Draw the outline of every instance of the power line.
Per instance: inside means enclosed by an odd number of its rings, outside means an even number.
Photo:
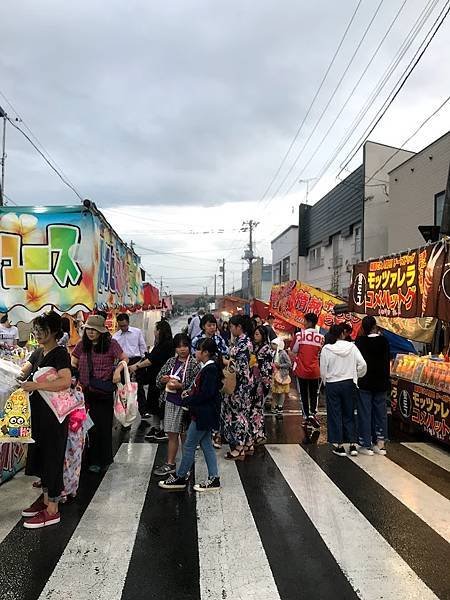
[[[308,137],[296,157],[293,163],[280,184],[268,202],[264,206],[265,210],[269,205],[277,196],[283,186],[296,166],[308,144],[317,129],[341,85],[345,77],[353,63],[364,41],[384,2],[384,0],[380,0],[376,9],[352,55],[345,69],[333,91],[320,115]]]
[[[385,41],[406,5],[409,0],[403,0],[403,1],[378,45],[372,55],[369,61],[365,67],[356,83],[348,95],[340,110],[315,149],[310,155],[308,160],[296,178],[301,178],[321,148],[324,142],[338,121],[340,117],[351,100],[354,94],[379,52]],[[289,188],[288,192],[293,188]]]
[[[279,166],[259,201],[262,202],[266,197],[281,171],[305,124],[330,72],[333,66],[342,46],[353,23],[362,2],[362,0],[359,1],[349,21],[338,45],[322,79],[308,108],[304,116],[298,129],[281,161]]]
[[[331,157],[326,161],[313,184],[312,189],[316,187],[341,151],[345,146],[382,91],[393,74],[408,50],[424,27],[429,17],[440,0],[430,0],[428,4],[422,11],[416,20],[405,39],[400,46],[396,54],[391,62],[372,91],[368,99],[335,149]],[[291,190],[295,183],[294,181],[287,193]],[[390,183],[385,181],[379,181],[382,183]]]
[[[20,115],[6,95],[0,90],[0,94],[11,109],[16,115],[18,121],[23,124],[25,128],[29,133],[36,143],[42,150],[43,154],[45,154],[48,158],[59,170],[68,182],[74,187],[76,186],[73,183],[69,178],[61,167],[42,143],[38,138],[33,132],[22,116]]]
[[[427,117],[419,126],[402,144],[381,166],[374,174],[373,176],[377,175],[390,161],[394,157],[401,151],[403,150],[405,145],[409,143],[419,132],[441,109],[450,101],[450,96],[448,96],[439,106],[438,108],[434,110],[432,114]],[[372,176],[369,176],[369,182],[372,178]]]
[[[79,199],[83,202],[83,198],[77,190],[61,173],[52,163],[45,155],[27,133],[24,132],[11,118],[7,117],[8,122],[24,136],[34,148],[50,167],[58,176],[64,184],[74,192]]]
[[[351,161],[381,120],[385,114],[397,97],[427,50],[448,15],[450,11],[450,1],[443,8],[434,23],[430,31],[434,30],[423,48],[418,50],[408,65],[407,69],[402,76],[403,78],[397,90],[393,93],[392,97],[387,99],[384,104],[378,112],[371,124],[357,143],[358,144],[355,150],[351,150],[345,159],[346,162],[341,166],[341,170],[338,175],[339,176],[345,168]]]

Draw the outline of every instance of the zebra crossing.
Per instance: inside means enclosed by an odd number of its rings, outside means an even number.
[[[345,458],[333,456],[326,445],[270,444],[243,463],[229,463],[219,456],[222,490],[197,496],[190,486],[186,493],[168,493],[159,489],[151,470],[164,459],[165,447],[142,443],[121,444],[112,466],[102,479],[84,474],[77,500],[63,507],[61,525],[37,531],[25,531],[18,517],[21,508],[36,496],[27,477],[20,475],[0,488],[0,599],[5,600],[130,600],[146,599],[219,600],[316,600],[413,600],[450,599],[450,454],[433,445],[421,443],[390,444],[388,456]],[[199,481],[206,477],[206,468],[200,452],[192,479]]]

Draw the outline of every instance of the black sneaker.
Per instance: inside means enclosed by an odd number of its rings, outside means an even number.
[[[159,430],[156,434],[155,437],[155,441],[160,442],[164,442],[168,440],[168,436],[163,430]]]
[[[351,456],[358,456],[358,452],[357,448],[355,444],[351,444],[353,445],[350,445],[349,452]]]
[[[219,490],[221,486],[220,484],[220,480],[219,476],[214,478],[209,478],[204,482],[197,484],[195,484],[193,489],[197,492],[202,492]]]
[[[161,466],[156,468],[153,472],[156,476],[165,476],[170,475],[176,473],[176,465],[174,464],[165,463],[165,464]]]
[[[308,417],[308,423],[315,429],[320,429],[320,422],[317,417],[316,415],[313,415]]]
[[[186,479],[176,476],[176,474],[172,474],[164,481],[159,481],[158,484],[160,488],[167,490],[181,491],[186,489],[187,485]]]
[[[332,451],[335,455],[340,456],[346,456],[346,452],[344,447],[342,446],[334,446]]]
[[[277,406],[275,412],[276,416],[278,417],[282,417],[283,415],[283,408],[279,406]]]
[[[149,413],[147,412],[143,412],[145,413],[141,415],[141,419],[143,420],[147,420],[151,418],[153,416]]]
[[[149,431],[145,436],[145,439],[152,441],[155,441],[156,439],[156,435],[158,432],[158,431],[155,427],[151,427]]]

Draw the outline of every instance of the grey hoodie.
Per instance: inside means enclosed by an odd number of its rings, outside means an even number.
[[[334,344],[326,344],[321,351],[320,360],[320,369],[322,381],[326,384],[327,383],[337,382],[347,380],[353,380],[356,384],[358,379],[366,374],[367,370],[367,365],[362,355],[357,347],[351,342],[343,340],[339,340]]]

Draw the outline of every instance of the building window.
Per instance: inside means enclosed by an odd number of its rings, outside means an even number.
[[[434,206],[434,210],[435,220],[434,224],[438,226],[442,225],[441,224],[444,204],[445,195],[445,191],[435,195]]]
[[[361,227],[362,226],[358,225],[354,227],[354,254],[358,256],[361,252]]]
[[[281,262],[277,263],[273,266],[273,283],[276,285],[281,283]]]
[[[310,249],[309,254],[309,270],[314,269],[319,267],[323,265],[322,254],[322,246],[318,246]]]
[[[290,256],[287,256],[289,257],[285,257],[282,261],[281,278],[282,283],[290,280]]]

